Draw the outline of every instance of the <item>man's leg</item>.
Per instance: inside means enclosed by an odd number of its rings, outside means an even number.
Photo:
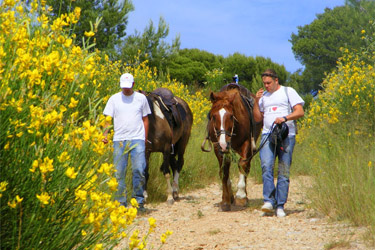
[[[264,145],[260,150],[260,155],[262,171],[263,187],[263,192],[264,202],[267,203],[271,203],[273,207],[276,205],[275,195],[274,172],[275,151],[273,150],[275,149],[274,145],[270,143],[267,139],[267,135],[262,135],[261,142],[261,146],[263,142],[262,141],[267,140]]]
[[[284,205],[287,201],[289,189],[290,168],[292,160],[292,155],[295,143],[295,136],[288,136],[283,142],[284,151],[280,150],[279,155],[278,175],[276,191],[276,202],[277,200],[276,206],[282,208],[284,207]]]
[[[115,195],[115,199],[125,206],[127,205],[126,196],[126,184],[125,182],[126,170],[128,162],[128,154],[125,150],[126,146],[126,141],[113,141],[114,145],[113,160],[116,171],[115,176],[118,183],[117,191],[116,191]]]
[[[141,208],[142,207],[144,203],[144,196],[143,191],[144,193],[145,179],[146,160],[145,157],[145,144],[144,140],[132,140],[131,145],[132,146],[136,146],[130,151],[132,164],[133,184],[133,195],[132,195],[137,201]]]

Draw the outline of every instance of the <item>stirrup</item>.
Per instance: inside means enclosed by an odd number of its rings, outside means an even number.
[[[171,144],[171,154],[174,154],[174,144]]]

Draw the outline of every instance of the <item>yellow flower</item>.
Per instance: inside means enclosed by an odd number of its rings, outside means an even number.
[[[109,182],[107,183],[111,191],[116,191],[118,184],[116,178],[111,178]]]
[[[74,167],[69,167],[66,171],[65,173],[69,178],[74,179],[76,178],[78,173],[76,173]]]
[[[18,194],[16,197],[17,204],[22,202],[23,200],[23,198],[20,198]]]
[[[40,202],[44,205],[50,204],[49,203],[49,201],[51,197],[49,196],[47,192],[44,192],[39,195],[36,195],[36,196]]]
[[[62,152],[60,156],[58,158],[59,162],[62,163],[68,160],[70,160],[70,157],[66,151]]]
[[[78,100],[75,100],[74,97],[71,97],[71,101],[69,105],[68,106],[69,108],[73,108],[77,106],[78,102]]]
[[[76,198],[78,198],[84,201],[87,199],[87,191],[83,190],[76,190],[75,193]]]
[[[363,28],[363,30],[361,30],[361,34],[364,34],[366,32]]]
[[[16,208],[17,204],[16,201],[9,202],[8,200],[8,206],[12,208]]]
[[[104,249],[103,246],[103,244],[96,244],[94,250],[100,250]]]
[[[72,43],[72,39],[66,39],[66,40],[64,44],[65,47],[70,47]]]
[[[4,192],[6,189],[6,185],[7,187],[8,183],[7,181],[4,181],[0,183],[0,192]]]
[[[88,37],[92,37],[96,34],[92,31],[88,32],[86,31],[85,30],[84,35]]]
[[[131,201],[131,205],[134,207],[138,208],[138,204],[135,198],[132,198]]]
[[[371,167],[372,165],[372,161],[369,161],[368,163],[368,167]]]

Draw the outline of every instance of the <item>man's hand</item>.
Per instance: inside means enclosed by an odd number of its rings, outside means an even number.
[[[102,141],[105,145],[106,144],[108,143],[108,139],[106,137],[102,139]]]
[[[256,94],[256,99],[260,99],[263,95],[264,91],[263,88],[260,88]]]
[[[286,120],[284,117],[277,117],[274,122],[276,124],[280,124],[287,121]]]

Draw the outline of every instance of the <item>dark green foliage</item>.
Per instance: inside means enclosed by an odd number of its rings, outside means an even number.
[[[312,89],[318,89],[325,75],[334,69],[337,61],[341,54],[340,47],[356,50],[365,45],[361,37],[361,30],[369,30],[371,25],[369,22],[375,14],[375,1],[346,1],[347,5],[332,9],[326,8],[324,14],[318,14],[316,19],[310,25],[298,26],[298,34],[291,34],[292,49],[296,58],[306,67],[302,75],[303,91],[307,92]]]
[[[129,0],[124,0],[120,1],[116,0],[92,0],[88,1],[84,0],[78,0],[74,1],[68,0],[47,0],[47,5],[53,8],[52,15],[57,17],[63,14],[72,12],[77,7],[81,7],[81,16],[79,21],[73,28],[72,32],[77,35],[76,43],[81,46],[85,31],[91,31],[90,21],[93,26],[100,17],[101,19],[98,27],[94,27],[96,43],[96,47],[100,50],[108,52],[113,57],[115,53],[115,49],[121,38],[125,37],[126,33],[125,31],[128,20],[128,14],[134,10],[133,3]]]
[[[204,64],[204,63],[198,61],[194,61],[187,57],[183,56],[177,56],[174,60],[170,62],[169,67],[169,72],[170,76],[172,79],[176,79],[188,85],[201,85],[204,81],[205,80],[204,75],[207,71],[207,69]]]
[[[169,28],[167,24],[164,19],[160,17],[158,26],[157,31],[151,20],[150,23],[144,30],[143,35],[137,32],[133,35],[128,36],[120,45],[120,59],[127,62],[132,63],[138,63],[133,60],[136,58],[141,62],[147,60],[150,67],[157,67],[159,71],[166,71],[166,66],[170,61],[176,55],[180,45],[179,37],[175,37],[177,38],[171,44],[167,44],[164,40],[169,34]]]

